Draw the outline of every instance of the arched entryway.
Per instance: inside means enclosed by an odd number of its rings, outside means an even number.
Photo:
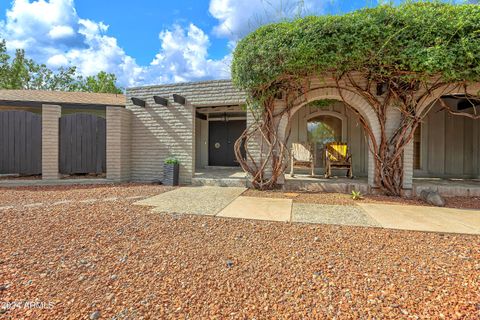
[[[342,102],[337,100],[330,100],[327,105],[321,106],[316,105],[315,102],[305,105],[299,109],[291,116],[290,123],[290,136],[288,142],[289,147],[293,142],[308,143],[313,146],[315,165],[315,174],[322,177],[324,173],[324,157],[326,144],[332,142],[344,142],[348,144],[350,152],[352,155],[354,175],[358,177],[367,177],[368,173],[368,149],[363,128],[359,121],[359,117]],[[337,175],[341,175],[340,171]]]
[[[378,141],[380,132],[378,121],[367,102],[360,96],[350,91],[342,91],[341,95],[338,89],[328,88],[317,88],[309,91],[298,98],[290,112],[284,114],[280,120],[279,127],[279,137],[282,138],[290,131],[289,143],[295,139],[299,141],[307,141],[307,124],[308,116],[313,113],[312,119],[326,111],[328,112],[323,115],[336,115],[341,118],[351,119],[351,123],[347,123],[345,127],[342,126],[342,139],[345,137],[352,149],[352,154],[355,153],[353,164],[354,175],[368,177],[368,182],[370,186],[374,186],[374,179],[375,161],[373,156],[369,149],[360,120],[361,116],[372,131],[375,141]],[[317,100],[332,100],[337,107],[328,108],[323,110],[310,110],[306,118],[302,118],[302,108],[307,111],[306,106]],[[295,124],[296,118],[299,122],[296,127],[305,131],[295,131]],[[347,130],[344,136],[343,130]],[[305,124],[301,124],[302,120]]]

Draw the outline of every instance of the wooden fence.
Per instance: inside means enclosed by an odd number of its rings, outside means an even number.
[[[36,175],[41,173],[42,161],[42,120],[40,115],[25,111],[0,111],[0,174]]]
[[[84,174],[93,173],[98,174],[106,172],[106,119],[91,114],[75,113],[76,114],[65,115],[60,118],[60,150],[59,169],[61,174]]]

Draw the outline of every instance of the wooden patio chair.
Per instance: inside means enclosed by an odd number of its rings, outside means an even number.
[[[332,174],[332,169],[347,169],[347,177],[353,178],[352,167],[352,158],[349,152],[348,147],[346,143],[338,142],[328,143],[325,147],[325,178],[330,178]]]
[[[311,144],[305,143],[292,143],[291,152],[291,157],[290,166],[291,164],[290,176],[293,177],[294,175],[294,167],[297,166],[306,167],[311,169],[311,175],[314,176],[314,165],[315,165],[313,148]]]

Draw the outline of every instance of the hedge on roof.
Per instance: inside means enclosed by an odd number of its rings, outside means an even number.
[[[403,77],[407,80],[422,80],[434,75],[440,75],[447,81],[478,81],[480,77],[480,5],[467,4],[457,5],[435,2],[410,2],[398,6],[386,5],[361,10],[339,16],[313,16],[262,26],[241,40],[234,51],[232,66],[232,77],[235,84],[250,93],[255,97],[268,93],[271,84],[285,79],[300,78],[309,75],[319,75],[332,71],[338,74],[354,71],[360,71],[371,75],[375,79],[390,77]]]

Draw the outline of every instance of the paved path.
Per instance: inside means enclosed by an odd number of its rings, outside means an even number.
[[[359,226],[380,226],[378,222],[373,219],[362,209],[356,206],[334,205],[329,205],[306,203],[294,203],[292,211],[292,222],[310,223],[331,224]]]
[[[474,234],[480,234],[480,210],[471,210],[447,208],[428,207],[424,206],[396,205],[359,203],[359,205],[367,214],[378,222],[384,228],[425,231],[444,232]]]
[[[287,222],[291,221],[292,203],[292,199],[281,199],[263,198],[240,196],[216,215],[222,217],[238,218],[273,221],[282,221]]]
[[[134,203],[138,205],[154,206],[153,212],[179,213],[205,215],[214,215],[224,208],[245,191],[247,188],[233,187],[217,187],[204,186],[200,187],[183,187]]]
[[[418,206],[373,204],[358,202],[358,205],[349,206],[345,205],[328,205],[304,203],[295,203],[289,199],[251,197],[241,196],[246,188],[232,188],[204,186],[200,187],[183,187],[134,203],[138,205],[152,206],[155,212],[180,213],[217,216],[222,217],[305,223],[314,223],[388,228],[395,229],[475,234],[480,234],[480,211]]]

